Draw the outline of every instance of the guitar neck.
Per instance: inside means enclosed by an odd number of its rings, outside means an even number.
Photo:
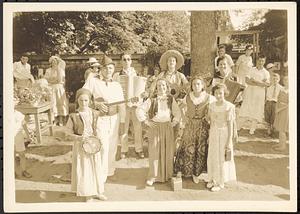
[[[130,102],[131,99],[125,99],[127,100],[119,101],[105,104],[108,106],[111,106],[120,104]]]

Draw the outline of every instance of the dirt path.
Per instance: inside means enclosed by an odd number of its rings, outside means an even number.
[[[169,183],[159,184],[155,184],[154,187],[146,187],[145,182],[148,164],[148,159],[137,159],[132,149],[130,151],[130,158],[117,161],[116,181],[108,181],[105,187],[106,194],[110,201],[146,201],[191,200],[264,200],[268,201],[281,200],[289,200],[289,162],[288,149],[284,152],[275,152],[270,147],[278,141],[273,139],[264,137],[264,130],[257,130],[255,136],[250,136],[244,129],[240,133],[239,143],[235,144],[235,159],[238,182],[228,184],[225,189],[217,193],[210,192],[205,187],[206,174],[202,175],[202,181],[198,184],[194,184],[191,179],[183,179],[183,190],[176,192],[172,191]],[[36,147],[29,147],[26,156],[28,161],[29,171],[34,177],[26,180],[22,178],[16,179],[16,202],[77,202],[84,201],[84,199],[76,196],[70,190],[71,152],[71,147],[70,142],[61,141],[52,137],[44,137],[44,141],[45,145]]]

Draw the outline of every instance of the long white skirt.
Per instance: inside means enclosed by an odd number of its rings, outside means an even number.
[[[64,116],[68,115],[68,102],[63,84],[53,84],[52,86],[51,84],[52,92],[52,93],[53,113],[55,117],[58,116]]]
[[[243,99],[243,100],[239,113],[239,117],[241,117],[258,120],[257,121],[262,123],[264,116],[265,94],[265,89],[261,87],[248,85],[244,92]]]
[[[220,185],[224,185],[224,183],[229,181],[236,180],[236,172],[233,153],[233,146],[231,142],[229,146],[231,149],[231,161],[225,161],[225,147],[227,139],[228,133],[228,127],[226,126],[221,128],[213,127],[210,128],[209,137],[208,157],[207,161],[208,177],[209,181],[213,181],[216,184]]]
[[[80,142],[76,141],[73,146],[72,169],[71,189],[76,192],[77,196],[94,196],[104,192],[104,184],[106,177],[104,171],[104,165],[103,167],[104,162],[103,157],[104,150],[101,151],[93,155],[88,155],[82,150]]]

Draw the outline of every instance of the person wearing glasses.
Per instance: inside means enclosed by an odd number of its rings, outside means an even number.
[[[138,154],[139,158],[144,158],[143,146],[142,127],[142,126],[141,122],[137,119],[137,117],[135,113],[136,112],[137,104],[129,102],[128,101],[126,108],[125,126],[124,135],[121,139],[121,158],[124,159],[127,157],[128,151],[128,137],[129,125],[130,121],[132,121],[133,127],[132,133],[134,133],[134,138],[135,152]],[[129,53],[123,53],[121,57],[122,61],[122,69],[120,72],[116,72],[113,77],[114,80],[121,83],[120,76],[122,75],[133,76],[137,76],[137,73],[132,65],[132,61],[131,56]],[[124,90],[124,96],[128,98],[128,91]],[[127,84],[132,84],[129,82],[127,82]]]

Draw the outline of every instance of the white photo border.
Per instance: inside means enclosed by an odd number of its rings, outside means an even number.
[[[184,3],[163,3],[159,2],[151,3],[144,3],[140,2],[130,3],[35,3],[3,3],[3,91],[4,133],[3,139],[4,183],[4,212],[57,212],[70,211],[74,212],[85,211],[164,211],[162,210],[171,211],[259,211],[292,212],[297,210],[297,123],[296,119],[297,111],[297,89],[296,84],[297,76],[297,62],[296,58],[297,54],[296,25],[296,2],[240,2],[242,3],[228,2],[198,3],[194,2]],[[64,203],[15,203],[15,197],[14,170],[14,147],[12,131],[13,116],[13,77],[12,73],[13,57],[12,46],[13,42],[13,12],[53,11],[142,11],[157,10],[161,11],[186,10],[192,11],[203,10],[250,9],[254,9],[262,8],[287,10],[288,14],[288,58],[289,78],[290,96],[289,94],[290,132],[289,162],[290,170],[290,200],[286,201],[165,201],[161,202],[147,201],[138,202],[136,201],[117,201],[101,203],[77,203],[70,202]]]

